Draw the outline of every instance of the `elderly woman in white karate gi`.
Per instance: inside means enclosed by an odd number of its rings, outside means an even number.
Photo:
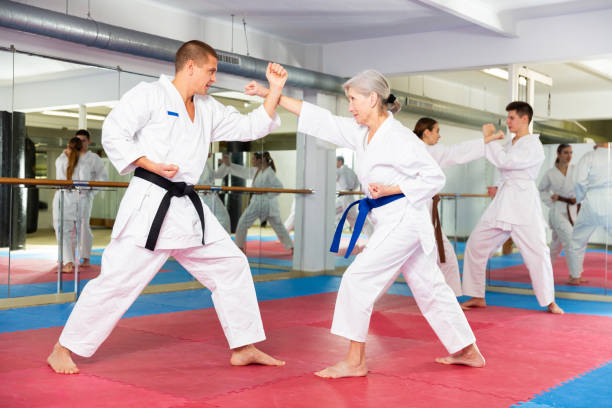
[[[356,75],[343,85],[349,101],[349,110],[353,118],[335,116],[325,109],[282,95],[280,104],[289,111],[299,115],[298,131],[355,151],[358,177],[368,198],[365,202],[377,207],[370,214],[374,230],[365,248],[355,259],[343,275],[336,303],[331,332],[350,340],[349,352],[342,362],[315,373],[320,377],[335,378],[367,375],[365,344],[374,303],[393,283],[399,274],[403,274],[421,311],[451,356],[435,359],[441,364],[464,364],[477,367],[484,367],[485,361],[475,345],[475,337],[456,299],[436,263],[434,233],[427,205],[444,184],[445,176],[440,168],[427,152],[424,144],[409,130],[393,117],[401,105],[391,94],[388,82],[384,76],[372,69]],[[246,90],[262,96],[266,94],[255,84],[251,83]]]
[[[578,210],[574,190],[574,165],[569,164],[572,158],[572,147],[567,144],[560,144],[557,149],[557,157],[554,166],[545,173],[538,186],[540,193],[542,202],[549,208],[549,225],[552,230],[552,240],[550,244],[550,257],[552,263],[558,257],[563,249],[568,250],[569,248],[574,224],[577,216]]]
[[[280,121],[275,111],[287,74],[279,64],[268,64],[266,75],[272,89],[261,107],[247,115],[242,115],[232,107],[224,106],[206,93],[216,79],[218,57],[214,49],[201,41],[190,41],[180,46],[175,58],[176,74],[174,79],[164,76],[154,83],[141,83],[126,93],[103,123],[102,143],[109,158],[121,175],[135,171],[120,205],[109,244],[103,253],[101,274],[87,284],[77,302],[47,362],[56,373],[73,374],[79,371],[71,357],[71,351],[86,358],[93,354],[110,333],[118,321],[168,258],[172,256],[212,292],[212,299],[231,352],[230,363],[234,365],[257,363],[271,365],[285,364],[254,348],[253,343],[263,341],[265,337],[252,278],[247,260],[193,189],[204,168],[211,142],[224,140],[247,141],[263,137],[277,127]]]
[[[62,272],[66,273],[70,273],[74,272],[74,263],[76,231],[76,223],[83,219],[87,215],[88,209],[87,192],[81,192],[74,190],[63,190],[63,215],[60,216],[60,196],[62,193],[59,189],[54,196],[52,204],[52,208],[53,224],[56,234],[58,245],[62,245],[62,255],[63,261]],[[89,180],[91,176],[91,169],[88,165],[87,161],[83,159],[84,153],[82,149],[82,141],[77,137],[73,137],[64,152],[57,158],[55,163],[57,180]],[[62,218],[62,235],[60,238],[59,231],[60,217]]]
[[[580,160],[575,171],[575,184],[574,189],[577,202],[581,203],[581,208],[575,222],[570,244],[566,259],[570,274],[570,283],[575,285],[585,282],[581,275],[583,271],[583,263],[588,240],[598,227],[603,228],[612,240],[612,212],[611,208],[612,190],[612,147],[610,143],[598,143],[595,150],[584,155]]]
[[[438,143],[440,137],[438,121],[425,117],[419,119],[415,125],[414,132],[427,146],[427,150],[442,169],[461,164],[467,163],[485,157],[484,147],[486,143],[503,138],[503,135],[493,134],[481,139],[470,140],[449,146]],[[448,239],[442,232],[439,217],[433,220],[436,231],[436,240],[438,246],[438,264],[447,282],[457,297],[462,295],[460,274],[457,257],[453,246]],[[437,206],[439,199],[435,196],[428,206],[431,214],[433,211],[433,205]]]
[[[493,200],[470,235],[464,253],[462,294],[473,297],[462,304],[463,309],[475,307],[486,307],[485,292],[486,265],[488,259],[499,246],[511,236],[521,253],[529,272],[534,292],[540,306],[546,307],[549,312],[557,314],[563,313],[562,309],[556,304],[552,266],[548,247],[546,242],[545,227],[538,190],[535,181],[545,157],[543,148],[538,135],[530,133],[529,127],[533,114],[531,106],[524,102],[513,102],[506,106],[508,130],[515,135],[503,145],[496,143],[488,143],[485,147],[485,157],[500,170],[501,177],[498,189]],[[491,124],[483,125],[483,132],[486,137],[495,133],[495,126]],[[499,134],[504,135],[500,129]]]
[[[239,219],[235,234],[235,243],[244,252],[246,249],[246,240],[248,228],[258,219],[262,222],[268,221],[285,249],[288,250],[293,250],[293,243],[288,231],[281,220],[278,199],[278,193],[263,193],[261,194],[253,194],[248,206]],[[269,152],[261,153],[257,152],[252,155],[252,161],[253,167],[247,167],[232,163],[229,165],[229,172],[234,176],[252,180],[252,187],[261,188],[283,188],[282,184],[276,175],[276,169]]]
[[[200,192],[203,201],[211,210],[226,232],[230,233],[231,224],[229,215],[227,209],[217,193],[212,191],[202,190]],[[215,179],[219,179],[225,177],[229,172],[229,167],[223,164],[219,166],[216,170],[213,170],[210,160],[207,160],[206,165],[201,176],[199,177],[198,185],[204,185],[215,186]]]

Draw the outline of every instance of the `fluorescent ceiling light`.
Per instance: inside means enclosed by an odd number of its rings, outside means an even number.
[[[494,76],[500,79],[507,80],[508,80],[509,76],[509,75],[508,71],[500,68],[486,68],[488,69],[483,69],[480,71],[493,76]],[[528,83],[527,82],[525,78],[521,76],[519,76],[519,84],[524,86]]]
[[[41,114],[52,116],[66,117],[75,118],[79,119],[79,114],[74,112],[54,111],[45,110]],[[105,117],[104,116],[96,115],[92,115],[88,114],[87,116],[86,114],[87,119],[99,121],[104,121]]]
[[[604,76],[612,79],[612,59],[598,59],[594,60],[580,61],[578,64],[583,66]]]

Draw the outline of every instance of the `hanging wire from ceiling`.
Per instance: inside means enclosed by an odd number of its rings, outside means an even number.
[[[249,56],[250,56],[249,50],[247,33],[246,26],[246,17],[243,17],[242,21],[243,23],[244,33],[245,37],[246,49],[246,55]]]

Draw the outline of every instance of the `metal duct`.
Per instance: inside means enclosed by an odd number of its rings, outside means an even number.
[[[0,1],[0,26],[12,29],[85,45],[148,58],[173,62],[176,51],[183,42],[69,15],[11,1]],[[484,123],[494,123],[501,127],[505,127],[505,117],[491,113],[393,90],[394,94],[403,98],[405,111],[478,128]],[[344,94],[342,87],[345,78],[335,76],[295,67],[285,66],[289,74],[287,84],[295,87],[315,89],[326,92]],[[217,51],[219,55],[218,70],[222,72],[239,76],[264,80],[267,61],[224,51]],[[576,143],[582,142],[585,135],[565,129],[534,123],[534,131],[539,132],[543,141],[549,143],[569,142]]]
[[[11,1],[1,1],[0,6],[0,26],[12,29],[118,52],[154,59],[173,62],[176,51],[183,42],[179,41],[69,15]],[[218,66],[219,72],[264,80],[268,61],[218,50],[219,58]],[[335,93],[342,92],[342,84],[346,79],[335,76],[295,67],[285,67],[289,74],[287,84],[292,86],[315,89]]]

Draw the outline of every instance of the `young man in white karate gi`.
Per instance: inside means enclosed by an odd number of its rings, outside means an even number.
[[[569,284],[577,285],[586,282],[581,276],[583,271],[583,263],[588,240],[598,227],[603,228],[612,239],[612,214],[610,202],[612,195],[612,156],[609,143],[598,143],[595,150],[584,155],[577,165],[574,190],[577,202],[581,203],[581,209],[576,219],[569,246],[566,259],[570,275]]]
[[[563,310],[555,303],[553,271],[545,234],[545,225],[540,202],[539,192],[535,183],[541,165],[546,157],[538,134],[531,134],[528,127],[534,114],[531,105],[518,101],[510,103],[506,108],[508,130],[516,136],[504,144],[490,143],[485,145],[485,157],[498,168],[501,174],[500,184],[493,200],[472,232],[467,242],[464,258],[462,294],[473,297],[462,304],[463,309],[474,307],[486,307],[485,296],[486,263],[489,257],[508,237],[512,238],[522,255],[529,272],[535,294],[539,304],[551,313],[562,314]],[[495,126],[491,124],[482,126],[485,137],[495,133]]]
[[[205,166],[210,143],[222,140],[245,141],[261,138],[277,127],[280,121],[275,111],[288,73],[278,64],[268,64],[266,75],[271,89],[262,106],[247,115],[242,115],[233,108],[224,106],[205,94],[216,80],[218,56],[212,47],[200,41],[190,41],[180,46],[175,58],[176,75],[174,79],[163,76],[155,83],[141,83],[124,95],[105,121],[102,136],[102,143],[109,158],[121,174],[135,172],[119,208],[110,242],[103,255],[101,275],[86,285],[47,361],[56,373],[72,374],[80,372],[71,357],[71,352],[86,357],[91,356],[108,336],[118,321],[168,258],[172,256],[212,292],[212,299],[231,351],[230,364],[235,365],[258,364],[279,365],[285,364],[256,349],[252,343],[263,341],[265,337],[252,278],[247,260],[208,208],[204,206],[192,187],[198,180]]]

